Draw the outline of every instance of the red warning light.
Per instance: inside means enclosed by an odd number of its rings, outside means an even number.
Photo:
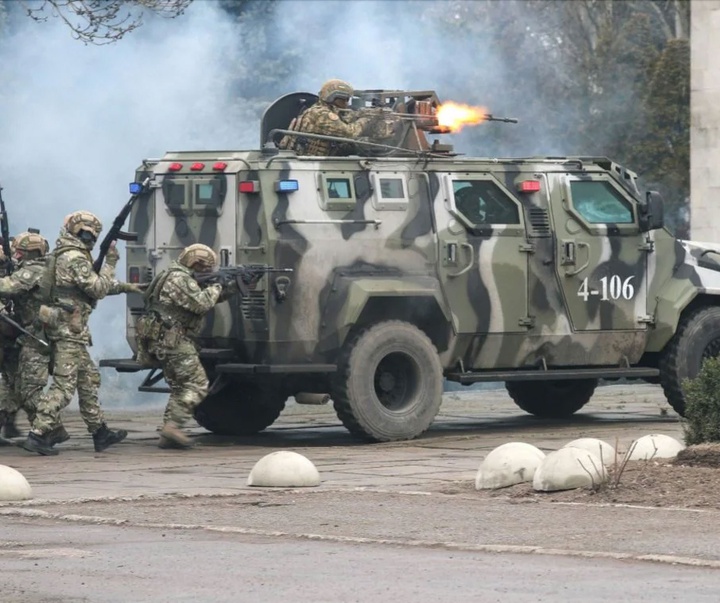
[[[252,180],[254,181],[241,181],[239,184],[239,193],[255,193],[259,192],[259,181]]]
[[[519,192],[529,193],[532,192],[539,192],[541,188],[541,183],[536,180],[526,180],[518,183],[517,187]]]

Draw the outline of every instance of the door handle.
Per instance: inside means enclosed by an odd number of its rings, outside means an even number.
[[[448,276],[453,278],[461,275],[469,271],[473,267],[474,263],[474,250],[471,244],[465,242],[461,242],[457,244],[462,248],[468,250],[469,260],[468,264],[463,268],[457,272],[453,273],[447,272]],[[454,260],[455,253],[454,249],[456,244],[453,243],[448,246],[448,257],[453,256]]]
[[[576,262],[576,245],[574,241],[563,241],[561,263],[561,265],[574,265]]]
[[[577,247],[577,249],[583,248],[587,251],[585,262],[581,265],[573,270],[566,270],[565,276],[573,276],[579,273],[588,267],[590,258],[590,248],[588,243],[582,242],[573,242],[572,244]],[[572,263],[574,264],[577,258],[574,258]]]

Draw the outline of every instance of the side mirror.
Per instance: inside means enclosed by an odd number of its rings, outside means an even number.
[[[662,228],[664,225],[664,205],[662,197],[657,191],[647,191],[645,202],[638,204],[639,214],[639,224],[641,232],[646,232]]]

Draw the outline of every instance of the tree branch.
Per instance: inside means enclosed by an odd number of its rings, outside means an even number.
[[[174,18],[182,14],[194,0],[21,0],[27,15],[37,22],[45,22],[50,17],[57,17],[71,30],[73,37],[87,44],[101,45],[114,43],[143,24],[143,14],[147,11],[166,18]]]

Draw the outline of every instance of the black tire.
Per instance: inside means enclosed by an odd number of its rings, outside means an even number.
[[[263,430],[269,426],[278,418],[285,406],[287,396],[270,386],[262,386],[257,384],[239,383],[231,381],[219,391],[210,395],[199,405],[194,409],[194,417],[198,424],[215,434],[237,436],[253,435]]]
[[[359,333],[345,347],[338,363],[338,376],[333,388],[334,408],[343,425],[354,435],[374,441],[395,441],[415,438],[428,429],[438,412],[442,401],[443,372],[436,349],[426,334],[413,325],[402,321],[385,321]]]
[[[661,384],[669,404],[679,415],[684,416],[685,406],[685,398],[682,388],[682,381],[696,377],[702,367],[702,363],[706,358],[718,356],[720,352],[720,307],[704,307],[696,310],[681,318],[675,334],[662,352],[659,363]]]
[[[509,394],[518,407],[527,412],[541,418],[565,418],[571,416],[589,402],[598,384],[598,379],[574,379],[576,380],[520,381],[506,382],[506,388]]]

